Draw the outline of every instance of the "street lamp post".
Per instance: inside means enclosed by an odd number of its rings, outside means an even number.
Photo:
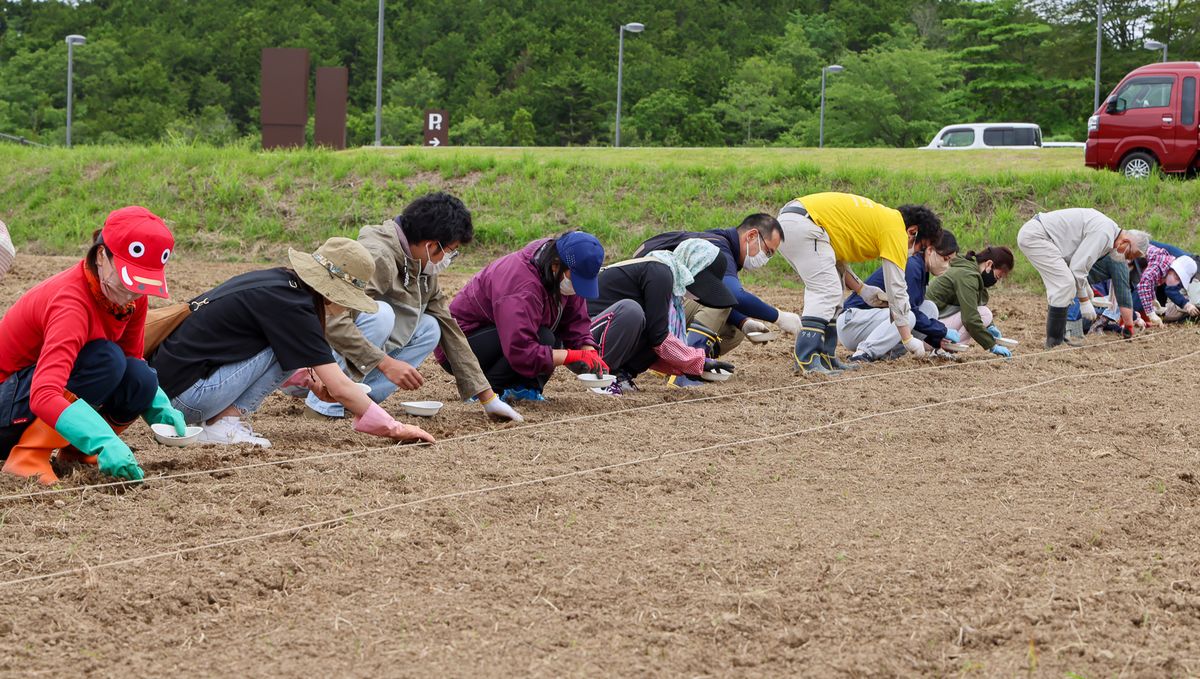
[[[1167,60],[1168,45],[1159,41],[1151,40],[1146,40],[1144,43],[1144,48],[1148,50],[1162,50],[1162,62],[1166,62]]]
[[[620,122],[622,102],[623,56],[623,40],[624,32],[639,33],[645,29],[643,24],[635,22],[621,25],[619,32],[619,50],[618,69],[617,92],[617,103],[614,147],[620,147]]]
[[[1103,9],[1101,0],[1097,0],[1096,6],[1097,20],[1095,59],[1094,98],[1093,112],[1099,108],[1100,92],[1101,58],[1102,27],[1103,15]]]
[[[823,148],[825,109],[825,99],[826,77],[827,73],[837,73],[843,71],[845,67],[835,64],[823,67],[822,72],[820,100],[819,144],[819,148]]]
[[[68,47],[67,99],[66,138],[66,145],[69,149],[72,145],[73,92],[73,49],[75,45],[84,45],[87,39],[81,35],[73,34],[66,36],[65,41]]]
[[[385,0],[379,0],[377,36],[377,66],[376,89],[375,134],[374,143],[376,147],[381,147],[382,125],[382,94],[383,72],[383,50],[384,26]]]

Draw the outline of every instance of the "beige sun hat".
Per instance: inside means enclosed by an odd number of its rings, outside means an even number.
[[[305,283],[334,303],[365,313],[375,313],[379,305],[365,293],[368,282],[374,274],[375,266],[374,260],[364,246],[354,240],[341,237],[334,237],[327,240],[312,254],[289,249],[289,258],[294,269]]]

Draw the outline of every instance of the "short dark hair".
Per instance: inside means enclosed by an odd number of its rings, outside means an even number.
[[[929,245],[935,245],[941,240],[942,228],[941,221],[931,209],[923,205],[901,205],[898,209],[902,216],[906,228],[917,226],[916,242],[923,242]]]
[[[452,243],[468,244],[473,238],[473,226],[471,214],[460,199],[447,193],[437,192],[419,197],[410,203],[396,219],[409,243],[431,240],[447,246]]]
[[[940,256],[947,257],[958,252],[959,248],[956,238],[953,233],[948,230],[943,229],[941,237],[939,241],[933,248]]]
[[[780,224],[776,218],[766,213],[755,213],[746,217],[737,228],[739,234],[756,228],[763,237],[771,237],[778,233],[781,243],[784,238],[784,234]]]

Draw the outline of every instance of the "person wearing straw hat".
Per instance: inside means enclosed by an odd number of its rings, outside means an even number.
[[[270,447],[270,440],[256,433],[243,418],[258,409],[266,397],[298,371],[307,377],[306,385],[325,400],[339,403],[354,415],[353,428],[359,432],[402,441],[433,441],[433,437],[420,428],[399,423],[372,400],[335,363],[325,335],[325,319],[349,309],[372,313],[379,306],[364,292],[375,268],[369,252],[357,241],[334,236],[310,254],[289,249],[290,268],[276,268],[239,275],[192,301],[193,311],[159,346],[150,359],[166,392],[188,422],[202,426],[199,442]]]
[[[1066,339],[1067,312],[1072,300],[1079,299],[1081,316],[1090,322],[1097,320],[1097,313],[1092,301],[1093,293],[1088,278],[1091,268],[1101,257],[1108,256],[1121,263],[1134,260],[1144,255],[1149,247],[1149,235],[1143,231],[1122,229],[1110,218],[1097,210],[1089,208],[1068,208],[1037,214],[1023,225],[1018,233],[1018,246],[1040,275],[1045,286],[1048,306],[1045,347],[1051,348],[1064,344],[1078,345],[1075,341]]]
[[[0,220],[0,280],[2,280],[10,269],[15,259],[16,251],[6,224]]]
[[[696,238],[684,240],[673,250],[655,250],[643,257],[616,263],[602,269],[599,278],[599,295],[587,303],[592,319],[591,331],[603,357],[618,379],[607,388],[594,390],[616,395],[638,390],[632,379],[648,369],[668,375],[683,375],[698,379],[703,372],[719,370],[733,371],[732,364],[708,356],[704,348],[689,346],[686,340],[686,315],[684,300],[689,297],[708,309],[729,309],[737,303],[737,299],[724,283],[728,261],[711,241]]]
[[[535,240],[516,252],[498,258],[476,274],[451,302],[450,311],[463,331],[491,387],[507,403],[521,400],[544,401],[543,389],[556,367],[565,366],[576,373],[608,371],[592,335],[586,301],[598,296],[598,275],[604,259],[604,248],[594,236],[574,230],[560,236]],[[435,354],[444,368],[454,374],[446,354],[440,348]]]
[[[131,206],[113,211],[94,235],[91,247],[82,262],[28,290],[0,319],[0,453],[5,459],[2,471],[52,484],[58,480],[50,459],[57,448],[59,467],[75,464],[97,466],[102,473],[127,480],[143,479],[143,470],[119,435],[140,416],[150,424],[171,424],[180,435],[185,434],[184,416],[172,407],[154,372],[142,358],[144,326],[148,307],[147,296],[168,297],[164,270],[175,243],[163,220],[143,207]]]
[[[350,312],[330,317],[325,334],[348,373],[372,387],[369,397],[379,404],[398,389],[418,389],[425,381],[417,368],[439,346],[452,367],[460,398],[477,400],[489,416],[500,420],[523,421],[522,416],[491,389],[476,358],[449,309],[449,298],[440,287],[439,274],[447,269],[473,236],[472,216],[460,199],[445,193],[432,193],[413,200],[395,219],[362,228],[357,239],[373,256],[376,271],[365,292],[379,303],[375,313]],[[307,414],[341,418],[345,410],[338,404],[325,403],[309,391],[306,398]]]

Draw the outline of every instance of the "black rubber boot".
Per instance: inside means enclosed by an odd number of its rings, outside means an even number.
[[[1065,335],[1067,319],[1067,307],[1060,307],[1048,306],[1047,315],[1045,348],[1050,349],[1061,345],[1067,342]]]
[[[840,372],[831,368],[822,360],[828,322],[823,319],[812,317],[802,317],[802,328],[796,339],[794,354],[793,374],[813,374],[834,375]]]
[[[862,366],[858,364],[849,364],[841,361],[837,358],[836,353],[838,342],[838,332],[835,322],[829,322],[826,327],[822,351],[822,359],[825,366],[832,370],[855,370]]]

